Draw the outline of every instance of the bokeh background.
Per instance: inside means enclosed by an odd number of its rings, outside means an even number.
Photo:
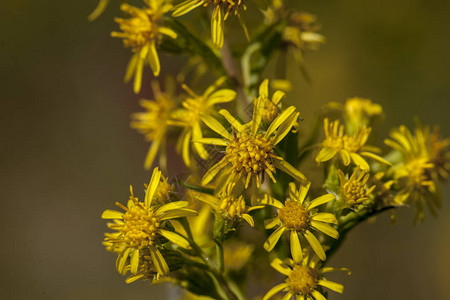
[[[109,32],[117,27],[112,18],[119,15],[116,0],[99,20],[89,24],[86,18],[98,1],[6,0],[0,6],[0,180],[1,198],[0,299],[169,299],[169,288],[165,286],[150,286],[142,282],[126,285],[114,268],[114,255],[105,252],[101,244],[106,223],[99,218],[103,210],[128,197],[128,184],[139,186],[148,181],[149,173],[143,170],[142,164],[148,146],[138,134],[129,128],[129,114],[139,110],[131,85],[124,86],[122,79],[129,53],[117,39],[110,38]],[[389,127],[398,124],[413,125],[413,116],[419,116],[426,124],[440,124],[444,136],[450,136],[449,104],[450,100],[450,47],[449,24],[450,2],[441,0],[317,1],[298,1],[298,8],[319,15],[328,42],[320,51],[307,53],[307,66],[314,83],[307,85],[295,69],[290,75],[295,79],[295,89],[289,96],[299,108],[306,122],[327,101],[342,101],[351,96],[367,97],[384,105],[387,117],[381,129],[385,137]],[[346,286],[344,296],[333,294],[331,299],[450,299],[450,189],[447,185],[443,187],[444,204],[437,220],[428,215],[423,225],[412,226],[412,210],[400,210],[398,226],[391,226],[387,214],[378,218],[375,223],[365,223],[353,231],[330,265],[350,267],[354,275],[332,277]],[[163,55],[162,68],[168,73],[173,72],[179,59]],[[150,97],[148,90],[144,90],[143,96]],[[237,28],[234,34],[243,34]]]

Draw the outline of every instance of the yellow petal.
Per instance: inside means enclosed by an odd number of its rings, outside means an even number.
[[[192,131],[188,131],[186,129],[180,138],[181,142],[181,147],[183,161],[184,161],[187,167],[190,167],[191,163],[190,158],[190,140],[192,133]]]
[[[315,299],[316,300],[327,300],[321,293],[316,290],[314,290],[311,292],[313,296]]]
[[[324,286],[325,287],[329,289],[342,294],[344,290],[344,286],[341,284],[326,280],[322,280],[324,279],[318,281],[318,285]]]
[[[266,79],[260,84],[259,89],[259,96],[262,98],[268,98],[269,96],[269,88],[268,90],[269,81],[270,80]]]
[[[322,246],[315,236],[308,230],[306,230],[304,234],[305,237],[308,241],[310,245],[313,250],[322,261],[326,260],[326,256]]]
[[[222,89],[215,92],[208,97],[207,102],[208,105],[211,106],[215,104],[229,102],[234,100],[236,96],[236,92],[230,89]]]
[[[174,201],[176,202],[171,202],[162,206],[156,210],[155,214],[158,215],[162,214],[170,210],[178,209],[187,207],[190,204],[186,201]]]
[[[154,140],[150,147],[145,160],[144,165],[144,167],[147,171],[152,166],[155,158],[158,152],[161,140],[159,139],[155,139],[157,140]]]
[[[391,163],[380,156],[377,155],[369,152],[361,152],[360,154],[365,157],[368,157],[373,159],[377,161],[388,165],[392,165]]]
[[[327,161],[331,159],[335,156],[338,151],[338,150],[327,147],[323,147],[317,155],[315,160],[318,162],[318,163]]]
[[[139,250],[135,250],[131,256],[130,264],[131,266],[131,270],[130,268],[131,273],[136,274],[138,270],[139,262]]]
[[[221,158],[223,159],[209,169],[205,174],[202,179],[202,185],[206,185],[216,176],[218,172],[224,168],[228,163],[228,159],[227,161],[225,158]]]
[[[273,95],[272,98],[272,102],[276,105],[280,104],[278,103],[287,95],[284,92],[280,91],[276,91]]]
[[[246,214],[242,214],[242,218],[252,227],[254,227],[254,221],[252,217],[250,215]]]
[[[297,232],[295,230],[291,230],[290,237],[290,246],[291,254],[293,259],[296,264],[300,264],[301,263],[303,259],[302,250]]]
[[[328,213],[317,213],[310,218],[313,220],[318,221],[335,224],[337,225],[338,223],[338,221],[334,214]]]
[[[175,6],[174,11],[172,14],[173,17],[178,17],[183,15],[189,12],[199,6],[203,5],[204,1],[202,0],[187,0]]]
[[[130,252],[131,250],[131,248],[127,248],[119,255],[118,260],[117,269],[119,273],[123,273],[122,272],[124,268]]]
[[[156,268],[158,273],[163,276],[168,274],[170,270],[164,258],[160,252],[155,246],[151,245],[149,245],[149,248],[152,260]]]
[[[297,112],[290,115],[290,117],[285,121],[284,121],[278,129],[274,137],[273,141],[272,141],[274,145],[277,145],[291,130],[294,124],[296,123],[300,113]]]
[[[339,237],[339,233],[337,230],[330,226],[321,222],[315,221],[316,220],[311,220],[311,226],[329,236],[335,239],[338,239]]]
[[[274,119],[267,130],[265,134],[265,137],[269,137],[271,135],[294,113],[296,109],[294,106],[290,106]]]
[[[219,115],[220,113],[238,132],[241,132],[242,130],[242,124],[233,117],[227,110],[223,109],[219,111]]]
[[[185,249],[190,249],[190,245],[188,241],[183,237],[180,235],[173,232],[161,229],[159,231],[161,235],[168,239],[171,242]]]
[[[275,218],[264,220],[264,228],[267,229],[271,229],[280,224],[281,220],[277,217]]]
[[[324,267],[319,270],[319,273],[324,273],[336,271],[343,271],[347,273],[349,275],[351,275],[351,271],[347,268],[338,268],[328,267]]]
[[[287,227],[283,226],[279,228],[272,233],[265,242],[264,245],[264,249],[269,252],[274,248],[281,236],[284,232],[287,229],[285,228]]]
[[[274,159],[273,162],[276,168],[277,168],[294,178],[296,180],[302,182],[307,180],[307,178],[299,171],[287,162],[283,160]]]
[[[187,209],[175,209],[167,212],[162,216],[158,219],[162,221],[164,220],[178,218],[191,216],[195,216],[198,214],[195,210]]]
[[[216,119],[206,114],[202,114],[201,116],[201,120],[210,128],[217,133],[228,140],[232,140],[234,139],[233,137]]]
[[[350,164],[351,160],[350,155],[348,151],[343,149],[339,151],[341,157],[344,165],[347,166]]]
[[[359,166],[362,170],[370,170],[370,166],[369,165],[359,154],[355,153],[350,153],[352,159],[355,164],[355,165]]]
[[[303,204],[304,201],[309,190],[311,183],[312,182],[308,182],[305,184],[301,184],[299,190],[298,198],[298,202],[301,204]]]
[[[159,76],[160,70],[160,63],[156,48],[155,42],[153,39],[149,44],[149,52],[147,58],[150,66],[153,72],[154,76]]]
[[[270,265],[279,272],[284,275],[289,276],[292,271],[291,268],[289,268],[287,264],[286,264],[281,260],[279,258],[275,258],[271,263]]]
[[[137,95],[139,93],[141,88],[142,78],[144,63],[144,59],[142,59],[139,55],[137,60],[134,78],[134,91]]]
[[[285,283],[283,283],[278,285],[277,285],[268,291],[264,297],[263,300],[267,300],[271,299],[274,295],[278,293],[284,289],[289,287],[289,284]]]
[[[93,12],[88,16],[88,20],[91,21],[92,21],[99,17],[104,11],[106,7],[110,1],[111,0],[100,0],[97,6]]]
[[[284,206],[281,202],[274,198],[266,194],[265,194],[263,199],[260,200],[260,203],[263,204],[270,205],[275,207],[279,209],[283,208]]]
[[[138,274],[140,275],[132,276],[129,277],[124,281],[128,284],[133,282],[145,276],[143,275],[145,274]]]
[[[208,150],[207,152],[203,145],[204,144],[197,143],[193,143],[193,146],[200,158],[204,160],[208,159],[209,157]],[[197,139],[202,138],[202,133],[199,122],[196,122],[192,124],[192,135],[193,139]]]
[[[155,168],[153,171],[151,179],[147,188],[146,194],[145,197],[145,205],[148,207],[150,207],[153,199],[154,194],[160,182],[161,175],[161,171],[159,171],[159,168]]]
[[[139,53],[135,53],[131,58],[127,66],[126,73],[124,78],[124,82],[126,83],[132,78],[135,73],[135,71],[137,64],[139,60]]]
[[[177,33],[175,32],[171,29],[167,27],[159,27],[158,30],[160,33],[168,36],[174,39],[178,38],[177,37]]]
[[[191,142],[198,143],[207,144],[219,146],[227,146],[229,141],[217,138],[201,138],[199,139],[195,139]]]
[[[120,211],[110,210],[105,210],[102,214],[101,218],[104,219],[122,219],[122,217],[123,213],[119,212]]]
[[[311,201],[310,205],[308,206],[308,210],[312,209],[313,208],[326,203],[330,201],[335,199],[335,196],[332,194],[326,194],[319,197],[318,197]]]
[[[223,34],[224,26],[224,22],[222,10],[220,6],[217,6],[213,13],[211,21],[212,39],[214,45],[219,48],[222,48],[224,39],[224,32]]]

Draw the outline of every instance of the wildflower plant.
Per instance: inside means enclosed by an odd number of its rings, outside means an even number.
[[[317,17],[309,13],[296,11],[288,1],[210,0],[141,0],[122,3],[120,7],[126,17],[115,19],[120,29],[110,35],[120,38],[133,53],[126,71],[126,82],[134,77],[134,92],[139,94],[142,86],[151,85],[153,95],[142,95],[140,102],[143,110],[131,115],[131,126],[151,144],[144,162],[145,169],[152,169],[142,200],[138,199],[131,187],[127,204],[113,199],[120,210],[106,209],[101,216],[110,222],[102,245],[116,256],[116,268],[128,284],[141,279],[151,282],[171,282],[182,287],[190,297],[205,296],[214,299],[273,299],[281,295],[285,299],[328,299],[328,290],[343,294],[344,286],[324,277],[328,272],[339,270],[350,273],[348,269],[327,267],[328,260],[339,248],[351,229],[371,217],[403,207],[414,207],[414,222],[424,221],[426,205],[434,216],[442,204],[439,188],[450,172],[450,140],[441,137],[438,129],[418,124],[413,131],[402,125],[392,130],[380,148],[376,123],[384,118],[383,106],[368,99],[351,97],[342,104],[331,102],[316,120],[302,115],[288,92],[274,87],[287,87],[308,78],[304,68],[307,54],[325,43]],[[292,54],[304,78],[289,78],[272,74],[268,66],[275,56],[286,70],[288,66],[284,57]],[[164,90],[160,90],[159,73],[167,71],[159,56],[189,56],[185,66],[180,63]],[[248,38],[230,37],[232,22],[224,22],[235,15]],[[88,19],[97,19],[108,5],[116,5],[118,1],[101,0]],[[257,11],[261,22],[245,26],[245,11]],[[322,179],[303,165],[308,162],[324,173]],[[304,121],[316,124],[309,135],[304,131]],[[260,290],[251,289],[247,283],[262,280]],[[147,80],[143,70],[148,65],[152,71],[153,80]],[[176,167],[186,175],[173,176],[167,172]],[[183,165],[173,166],[173,160]]]

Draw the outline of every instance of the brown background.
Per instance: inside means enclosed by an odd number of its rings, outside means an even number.
[[[137,133],[129,129],[129,114],[139,109],[130,85],[124,86],[122,76],[130,52],[122,48],[120,41],[109,37],[109,32],[117,27],[111,19],[119,13],[115,4],[98,21],[88,24],[86,17],[98,1],[8,0],[0,5],[0,130],[1,248],[0,299],[168,299],[167,288],[138,283],[126,285],[114,269],[114,256],[105,252],[101,244],[106,223],[100,219],[101,211],[128,197],[128,185],[141,186],[150,175],[141,168],[147,145]],[[450,5],[448,1],[391,0],[369,1],[346,0],[340,1],[301,1],[302,9],[319,15],[328,43],[322,50],[307,54],[307,65],[314,82],[308,86],[294,69],[291,74],[297,78],[295,91],[288,96],[299,108],[307,122],[320,105],[330,101],[341,101],[350,96],[368,97],[384,105],[387,116],[382,137],[395,124],[413,125],[412,116],[420,116],[424,123],[440,124],[444,135],[450,136],[449,106],[450,88],[450,42],[448,17]],[[412,227],[412,210],[400,211],[400,224],[391,227],[386,216],[380,217],[375,224],[364,224],[355,230],[330,265],[350,267],[354,275],[332,277],[345,284],[345,295],[333,294],[332,299],[450,299],[450,208],[448,197],[450,190],[448,185],[443,188],[444,206],[437,220],[428,215],[424,224]],[[173,72],[178,59],[164,56],[162,66],[167,73]],[[243,34],[237,28],[234,34]]]

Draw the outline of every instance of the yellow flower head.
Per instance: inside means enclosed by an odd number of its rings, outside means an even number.
[[[112,219],[115,223],[111,223],[107,226],[117,232],[106,236],[105,241],[123,247],[123,251],[118,255],[116,267],[119,273],[123,272],[128,260],[130,261],[130,270],[132,274],[137,274],[141,259],[140,252],[148,250],[159,275],[165,275],[169,273],[169,268],[158,248],[160,238],[164,237],[183,248],[189,248],[187,240],[175,233],[165,229],[165,221],[172,219],[196,214],[194,210],[186,209],[188,202],[184,201],[171,202],[161,206],[155,206],[153,202],[157,189],[160,184],[161,172],[156,168],[153,172],[152,177],[147,189],[144,202],[139,202],[138,198],[134,197],[132,188],[130,187],[131,196],[126,207],[118,202],[115,204],[123,209],[125,213],[113,210],[105,210],[102,215],[102,219]]]
[[[333,271],[344,271],[350,274],[350,271],[346,268],[335,268],[327,267],[319,268],[319,262],[316,258],[310,259],[307,255],[302,261],[298,261],[290,259],[281,260],[277,258],[272,261],[271,266],[286,277],[286,279],[284,283],[277,285],[267,292],[263,299],[264,300],[272,299],[275,295],[281,292],[285,292],[287,294],[282,299],[291,299],[294,295],[296,299],[306,299],[325,300],[326,298],[319,292],[320,286],[342,294],[344,289],[343,285],[335,282],[329,281],[324,278],[323,274]]]
[[[361,170],[358,166],[347,180],[346,175],[340,170],[338,170],[338,174],[340,181],[340,195],[342,199],[346,205],[351,207],[356,205],[361,204],[368,200],[372,192],[375,188],[375,185],[369,188],[366,185],[370,177],[367,171]]]
[[[415,222],[422,221],[424,217],[424,203],[426,203],[432,213],[436,215],[436,209],[441,206],[441,202],[440,197],[437,192],[435,180],[440,176],[446,177],[449,168],[447,161],[450,155],[445,150],[450,141],[446,140],[440,140],[436,133],[431,134],[428,128],[417,127],[414,136],[409,129],[401,125],[398,129],[394,129],[390,135],[392,139],[386,139],[385,143],[401,154],[402,159],[400,163],[393,166],[392,171],[396,183],[400,190],[394,199],[395,203],[402,204],[409,202],[415,204]]]
[[[315,208],[320,205],[324,204],[335,199],[335,196],[331,194],[325,194],[311,201],[306,198],[310,184],[302,185],[297,189],[294,183],[289,183],[289,194],[284,204],[277,200],[267,195],[260,203],[273,206],[278,209],[278,216],[265,222],[265,228],[268,229],[278,227],[269,237],[265,242],[264,247],[267,251],[271,251],[275,246],[285,231],[290,231],[290,241],[291,253],[295,261],[301,262],[302,258],[302,250],[300,243],[299,235],[304,236],[314,251],[320,259],[325,260],[326,256],[323,247],[315,236],[310,230],[313,229],[323,233],[335,239],[339,237],[338,231],[326,223],[337,224],[338,222],[335,216],[330,213],[318,213]]]
[[[298,50],[304,50],[305,48],[316,49],[325,42],[325,37],[322,35],[315,32],[320,29],[320,25],[317,23],[317,19],[314,15],[307,13],[302,13],[294,13],[290,16],[289,21],[287,26],[283,32],[283,40],[287,43],[289,47],[292,47]]]
[[[174,11],[172,16],[176,17],[181,16],[200,6],[213,6],[213,11],[211,19],[211,33],[213,44],[217,46],[218,48],[222,48],[224,40],[224,21],[227,20],[228,16],[233,13],[236,15],[238,15],[239,8],[246,9],[245,0],[186,0],[175,7]],[[245,26],[244,28],[245,32],[246,30]]]
[[[122,38],[125,46],[131,48],[134,53],[128,65],[125,77],[125,81],[129,81],[134,74],[134,92],[139,93],[141,86],[143,67],[148,63],[153,72],[154,76],[158,76],[160,72],[160,64],[158,55],[156,50],[156,46],[163,34],[175,39],[178,35],[171,29],[167,27],[161,26],[163,15],[171,9],[172,5],[163,0],[146,0],[146,8],[139,8],[126,4],[121,4],[121,10],[132,16],[128,19],[118,18],[114,19],[119,25],[122,32],[112,32],[110,36]]]
[[[344,107],[344,112],[345,118],[347,125],[347,132],[353,133],[360,127],[365,126],[369,126],[371,121],[374,117],[381,116],[383,112],[382,106],[376,103],[373,103],[371,100],[362,98],[354,97],[346,100]]]
[[[216,212],[220,213],[225,218],[232,221],[240,219],[244,219],[252,228],[254,225],[254,219],[247,213],[249,212],[264,207],[260,206],[248,207],[243,196],[240,191],[235,189],[235,183],[231,183],[227,185],[224,191],[217,196],[209,195],[208,194],[196,193],[195,197],[200,200],[212,206]]]
[[[152,143],[147,154],[144,165],[145,169],[149,169],[152,165],[157,154],[162,145],[163,150],[160,154],[160,164],[165,170],[166,162],[166,156],[164,147],[166,143],[167,134],[170,116],[174,104],[170,96],[161,92],[158,85],[154,82],[153,89],[155,100],[153,101],[142,99],[139,104],[146,110],[145,112],[133,113],[132,118],[131,127],[137,130],[144,135],[146,140]]]
[[[191,166],[190,144],[192,140],[201,139],[203,136],[201,128],[201,115],[209,115],[215,113],[215,109],[214,107],[216,104],[229,102],[234,100],[236,96],[236,92],[230,89],[218,89],[219,86],[223,84],[226,79],[224,76],[207,88],[203,94],[199,95],[194,92],[188,87],[185,85],[181,85],[188,95],[185,98],[182,104],[183,108],[173,111],[171,125],[179,126],[184,128],[178,141],[178,149],[181,153],[184,161],[187,166]],[[197,154],[204,160],[209,157],[208,153],[202,144],[194,143],[193,147]]]
[[[253,119],[248,123],[243,125],[231,115],[228,111],[224,110],[218,112],[232,125],[232,134],[227,130],[215,119],[207,115],[202,115],[202,119],[204,123],[223,138],[205,138],[193,140],[194,142],[225,147],[225,156],[216,164],[207,171],[202,180],[203,185],[208,184],[221,170],[223,175],[218,181],[218,186],[223,187],[228,183],[237,182],[243,179],[245,183],[245,189],[249,186],[250,179],[254,179],[258,188],[264,179],[264,174],[266,174],[275,182],[274,174],[276,167],[299,181],[305,181],[306,177],[300,172],[275,153],[275,147],[291,130],[298,118],[299,114],[293,106],[286,109],[276,118],[272,121],[265,132],[260,127],[262,118],[264,111],[262,97],[257,97],[254,102]]]
[[[316,157],[316,163],[324,162],[329,160],[339,153],[340,156],[344,165],[347,166],[352,162],[363,170],[369,170],[370,166],[363,157],[371,158],[385,164],[390,165],[390,163],[381,157],[367,150],[376,150],[376,148],[365,145],[372,129],[365,126],[361,127],[351,136],[344,133],[344,126],[339,124],[339,120],[330,123],[327,117],[324,121],[325,140],[321,143],[322,148]]]

